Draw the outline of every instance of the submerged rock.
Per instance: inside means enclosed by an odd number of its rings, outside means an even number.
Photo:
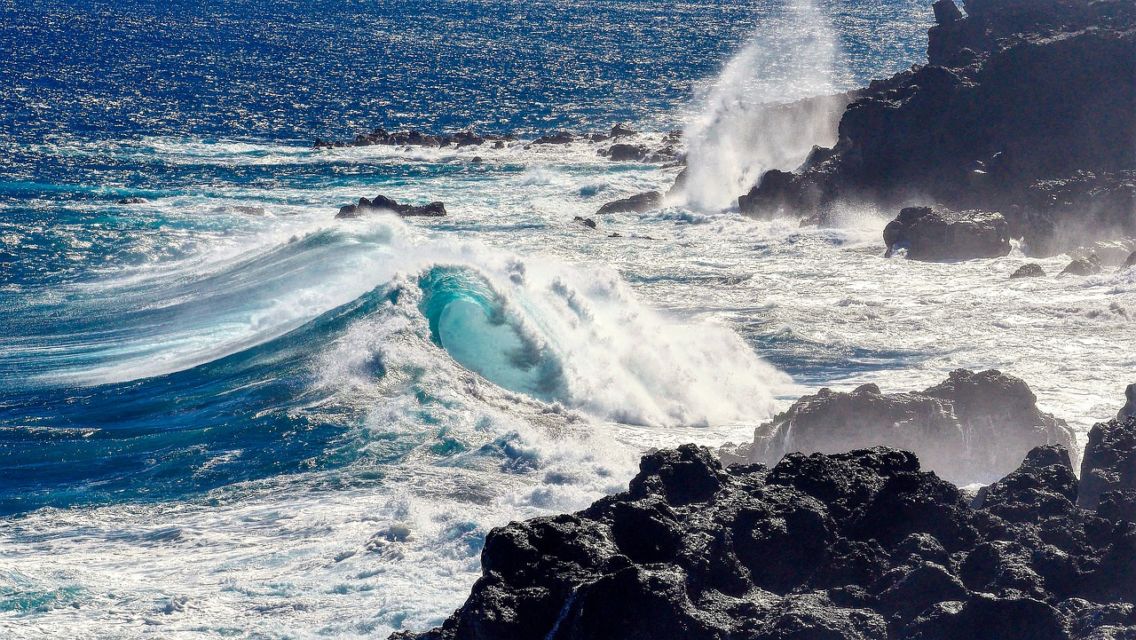
[[[147,198],[139,197],[128,197],[117,200],[116,204],[122,205],[126,205],[143,204],[148,202]]]
[[[406,630],[392,636],[404,640],[558,640],[694,638],[699,639],[971,640],[975,638],[1064,640],[1131,636],[1136,630],[1136,570],[1136,525],[1120,526],[1074,504],[1078,489],[1067,451],[1058,445],[1032,449],[1018,469],[988,489],[983,504],[970,507],[957,487],[923,470],[914,454],[882,447],[837,454],[790,454],[773,467],[745,464],[724,469],[710,450],[688,445],[645,455],[627,492],[601,499],[582,512],[513,523],[490,531],[482,555],[482,573],[465,604],[436,629],[418,635]]]
[[[1012,279],[1016,279],[1040,277],[1044,277],[1046,274],[1042,266],[1036,263],[1028,263],[1023,265],[1013,272],[1010,277]]]
[[[956,212],[928,207],[909,207],[903,209],[895,220],[889,223],[883,232],[888,258],[899,249],[906,249],[908,258],[924,261],[963,260],[1006,256],[1011,251],[1007,222],[1000,213],[973,211]]]
[[[591,218],[587,218],[579,216],[575,216],[572,221],[575,222],[591,229],[594,229],[598,226],[595,220]]]
[[[1101,273],[1102,267],[1100,260],[1094,254],[1089,256],[1077,258],[1070,262],[1061,273],[1061,275],[1088,276]]]
[[[601,215],[630,212],[637,213],[645,212],[658,207],[662,204],[663,199],[661,193],[654,191],[650,191],[619,200],[611,202],[605,204],[597,211],[597,215]]]
[[[440,202],[433,202],[422,206],[402,204],[386,196],[380,195],[372,199],[360,198],[358,203],[341,207],[335,218],[342,219],[357,218],[368,213],[386,211],[392,212],[404,217],[441,217],[447,214],[444,204]]]
[[[864,385],[847,394],[824,389],[814,395],[804,396],[783,413],[756,429],[753,443],[722,450],[726,463],[773,463],[791,451],[832,453],[878,445],[893,446],[915,452],[927,467],[947,479],[961,483],[988,482],[1010,472],[1025,453],[1038,445],[1057,444],[1076,452],[1075,436],[1065,422],[1037,409],[1035,396],[1023,380],[993,370],[976,373],[957,369],[944,382],[920,392],[884,394],[874,385]]]

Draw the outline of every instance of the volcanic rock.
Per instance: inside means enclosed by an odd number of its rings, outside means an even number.
[[[1082,276],[1095,275],[1101,273],[1102,267],[1099,259],[1094,255],[1077,258],[1070,262],[1059,275],[1067,275]]]
[[[614,162],[636,162],[644,160],[648,156],[649,150],[645,145],[636,145],[624,143],[618,143],[610,147],[606,152],[607,157]]]
[[[629,212],[640,213],[656,208],[661,205],[663,199],[661,194],[655,191],[650,191],[619,200],[604,204],[597,212],[598,215]]]
[[[888,208],[918,198],[934,200],[956,210],[974,209],[1003,211],[1013,237],[1024,237],[1029,251],[1049,256],[1090,238],[1131,235],[1136,228],[1136,150],[1130,142],[1136,138],[1136,4],[1128,0],[968,0],[966,18],[947,0],[934,4],[937,25],[929,31],[928,63],[874,82],[857,94],[839,122],[838,141],[831,150],[793,172],[767,172],[740,203],[742,212],[760,217],[785,214],[824,220],[834,202],[863,201]]]
[[[381,194],[373,199],[360,198],[357,204],[346,205],[340,209],[335,218],[341,219],[356,218],[369,213],[383,211],[393,212],[403,217],[439,217],[447,215],[443,202],[433,202],[422,206],[402,204]]]
[[[892,446],[916,452],[926,466],[947,479],[961,483],[988,482],[1010,472],[1025,453],[1038,445],[1057,444],[1076,452],[1075,436],[1065,422],[1037,409],[1035,396],[1023,380],[991,370],[978,373],[957,369],[944,382],[920,392],[884,394],[874,385],[864,385],[847,394],[822,388],[817,394],[804,396],[783,413],[755,430],[754,443],[723,449],[723,460],[729,463],[773,463],[791,451],[832,453],[878,445]]]
[[[1081,466],[1081,484],[1079,505],[1089,508],[1095,508],[1104,492],[1115,490],[1136,490],[1136,417],[1129,416],[1104,423],[1099,423],[1090,430]]]
[[[1130,384],[1126,389],[1126,403],[1118,414],[1117,419],[1122,421],[1129,417],[1136,417],[1136,384]]]
[[[1013,272],[1009,278],[1014,279],[1031,278],[1038,277],[1043,277],[1046,275],[1042,266],[1036,263],[1028,263],[1023,265]]]
[[[839,454],[790,454],[773,467],[746,464],[723,468],[709,449],[686,445],[646,455],[627,492],[601,499],[582,512],[517,522],[490,531],[482,553],[482,574],[465,603],[438,628],[418,635],[406,630],[392,637],[404,640],[536,640],[693,638],[698,639],[970,640],[974,638],[1081,640],[1130,637],[1136,629],[1136,524],[1110,521],[1074,504],[1079,489],[1066,450],[1058,446],[1036,447],[1013,473],[991,486],[979,506],[969,506],[956,486],[922,470],[914,454],[882,447]],[[1118,453],[1134,455],[1133,443],[1112,439]]]
[[[956,212],[928,207],[909,207],[903,209],[895,220],[887,224],[883,234],[888,257],[901,248],[906,250],[908,259],[925,261],[963,260],[1006,256],[1011,250],[1008,232],[1008,225],[1002,214],[977,211]]]

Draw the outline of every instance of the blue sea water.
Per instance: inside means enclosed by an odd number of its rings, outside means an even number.
[[[435,624],[460,602],[476,575],[480,542],[489,528],[514,518],[573,509],[624,485],[644,448],[693,440],[711,444],[746,438],[755,425],[804,389],[879,380],[905,390],[930,383],[955,366],[1004,366],[1030,380],[1043,403],[1082,426],[1107,408],[1133,332],[1110,303],[1136,303],[1136,283],[1118,274],[1080,285],[1050,282],[1003,286],[1009,264],[905,265],[880,259],[876,212],[849,212],[849,225],[827,231],[748,221],[733,213],[676,204],[655,212],[601,220],[601,233],[588,234],[570,221],[612,199],[670,185],[678,168],[606,161],[590,143],[561,148],[312,150],[314,138],[346,138],[375,127],[514,132],[525,138],[556,129],[603,130],[620,121],[657,138],[726,103],[798,98],[802,61],[831,51],[821,84],[835,92],[921,60],[930,11],[918,0],[826,0],[793,18],[794,2],[345,0],[188,2],[0,0],[0,505],[0,627],[11,637],[368,637]],[[379,192],[410,202],[445,201],[450,215],[443,219],[334,221],[338,206]],[[1043,337],[1086,329],[1078,353],[1056,353]]]

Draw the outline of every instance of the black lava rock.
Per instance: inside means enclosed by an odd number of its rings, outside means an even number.
[[[357,218],[368,213],[386,211],[392,212],[403,217],[439,217],[447,215],[445,205],[441,202],[434,202],[421,206],[402,204],[386,196],[380,195],[372,199],[360,198],[357,204],[347,205],[341,208],[335,218]]]
[[[895,220],[889,223],[883,232],[888,257],[901,248],[906,250],[908,259],[927,261],[961,260],[1002,257],[1011,251],[1007,222],[1000,213],[974,211],[955,212],[927,207],[909,207],[903,209]]]
[[[1086,276],[1099,274],[1102,270],[1101,262],[1094,254],[1088,256],[1074,259],[1070,264],[1065,267],[1060,275]]]
[[[1033,263],[1028,263],[1023,265],[1013,272],[1009,278],[1014,279],[1031,278],[1038,277],[1043,277],[1046,275],[1044,270],[1039,264]]]
[[[1074,503],[1086,493],[1072,472],[1068,451],[1059,446],[1037,446],[1014,472],[992,485],[970,506],[956,486],[922,470],[914,454],[882,447],[837,454],[789,454],[771,469],[761,464],[723,467],[710,450],[690,445],[646,455],[627,492],[602,499],[580,513],[509,524],[490,532],[482,556],[483,572],[466,603],[438,628],[418,635],[405,631],[394,636],[406,640],[529,640],[694,638],[701,639],[969,640],[973,638],[1068,640],[1132,637],[1136,624],[1136,527],[1132,522],[1136,491],[1126,484],[1136,450],[1136,419],[1096,426],[1085,468],[1117,474],[1095,513]]]
[[[650,191],[619,200],[611,202],[605,204],[597,211],[597,215],[602,215],[627,212],[640,213],[656,208],[661,205],[663,199],[661,193],[654,191]]]

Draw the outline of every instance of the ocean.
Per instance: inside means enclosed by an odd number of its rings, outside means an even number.
[[[916,0],[703,2],[628,0],[553,2],[481,1],[139,2],[0,0],[0,576],[0,633],[10,638],[357,638],[435,626],[464,600],[480,571],[479,551],[488,530],[512,520],[574,510],[625,487],[646,449],[693,441],[710,446],[750,439],[753,428],[806,392],[873,382],[890,391],[922,389],[956,368],[997,368],[1027,380],[1043,408],[1069,421],[1082,438],[1093,422],[1115,416],[1136,361],[1136,272],[1008,281],[1025,255],[944,265],[883,258],[882,228],[895,211],[844,210],[830,229],[742,218],[733,202],[765,168],[791,168],[833,135],[833,119],[809,117],[772,129],[763,106],[841,92],[923,61],[931,10]],[[374,128],[511,133],[529,139],[554,130],[605,131],[619,122],[658,142],[670,130],[684,130],[693,179],[689,198],[643,214],[594,215],[602,203],[649,190],[668,191],[680,167],[607,160],[593,143],[431,149],[376,146],[312,149],[314,139],[347,139]],[[447,217],[334,219],[339,206],[381,193],[411,203],[445,201]],[[595,231],[573,222],[574,216],[598,218]],[[1039,261],[1058,272],[1068,256]]]

